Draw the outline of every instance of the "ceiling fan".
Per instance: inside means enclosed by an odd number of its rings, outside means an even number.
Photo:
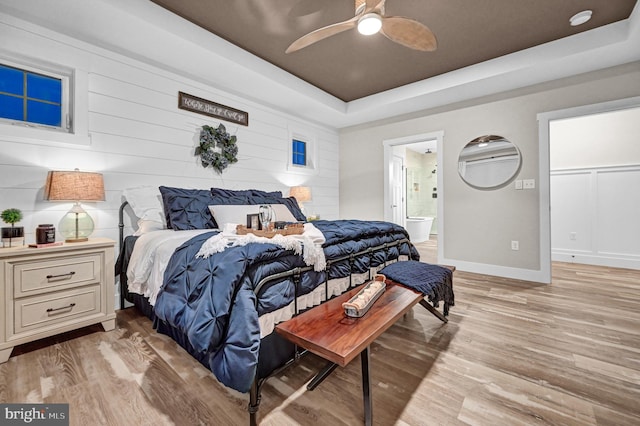
[[[419,22],[409,18],[398,16],[385,16],[385,0],[355,0],[355,16],[351,19],[321,28],[305,35],[295,41],[287,48],[286,53],[294,52],[329,37],[357,27],[360,34],[369,35],[380,32],[390,40],[415,50],[426,51],[434,51],[437,47],[437,39],[431,30]]]

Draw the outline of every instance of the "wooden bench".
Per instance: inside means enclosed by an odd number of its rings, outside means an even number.
[[[424,300],[422,294],[387,279],[386,290],[362,318],[352,318],[345,315],[342,303],[347,301],[363,288],[364,284],[348,292],[276,326],[274,330],[290,341],[329,361],[327,365],[315,376],[307,386],[308,391],[314,389],[339,366],[345,366],[360,353],[362,376],[365,425],[372,425],[372,405],[369,363],[370,359],[370,344],[400,318],[418,303],[426,308],[444,322],[448,319]]]

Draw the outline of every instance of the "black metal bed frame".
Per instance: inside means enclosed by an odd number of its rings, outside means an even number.
[[[250,416],[250,426],[257,426],[257,414],[261,399],[261,390],[268,379],[280,373],[297,361],[304,355],[308,353],[307,349],[301,350],[295,344],[294,349],[294,356],[281,366],[277,368],[265,377],[261,378],[255,377],[249,392],[249,404],[247,408]],[[256,296],[256,309],[259,300],[258,296],[266,285],[276,280],[292,277],[294,286],[294,316],[298,314],[298,291],[303,273],[314,269],[310,266],[298,267],[291,270],[278,273],[265,277],[257,284],[253,290]],[[325,270],[329,271],[331,265],[348,260],[350,265],[350,270],[353,270],[353,265],[357,257],[367,255],[371,256],[375,253],[383,250],[387,251],[391,248],[405,244],[409,246],[409,256],[411,260],[410,240],[406,238],[368,248],[364,250],[327,261]],[[124,241],[124,209],[129,203],[125,200],[119,208],[119,247],[122,248]],[[125,296],[128,292],[124,283],[120,281],[120,294],[121,308],[124,307]],[[329,300],[329,290],[328,286],[329,274],[325,273],[325,302]],[[349,288],[353,287],[353,275],[349,273]],[[371,279],[371,266],[368,270],[368,279]],[[387,263],[387,256],[385,256],[384,267]]]

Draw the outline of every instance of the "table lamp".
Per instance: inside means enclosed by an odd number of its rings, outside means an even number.
[[[305,213],[303,203],[311,200],[311,191],[310,187],[302,186],[294,186],[290,190],[289,196],[294,197],[298,203],[300,208],[303,213]]]
[[[49,171],[47,177],[44,193],[44,199],[51,201],[71,201],[75,203],[69,212],[61,219],[58,230],[68,243],[87,241],[89,236],[94,231],[94,222],[87,212],[80,205],[81,201],[105,201],[103,176],[99,173],[81,172],[76,168],[74,171]]]

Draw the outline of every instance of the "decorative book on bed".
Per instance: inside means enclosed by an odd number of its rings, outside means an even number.
[[[199,190],[165,187],[127,189],[123,195],[126,200],[120,208],[120,254],[116,266],[116,274],[120,276],[121,296],[133,303],[152,320],[158,332],[169,335],[211,371],[226,386],[250,394],[250,420],[255,425],[261,387],[265,380],[294,358],[296,348],[273,331],[276,324],[342,293],[370,279],[387,264],[402,260],[418,260],[419,256],[403,227],[386,222],[350,220],[318,221],[303,224],[304,233],[261,238],[252,234],[242,236],[235,233],[236,226],[246,222],[246,215],[255,213],[261,204],[271,204],[278,221],[304,222],[304,216],[294,198],[283,198],[281,193],[254,190],[234,191],[221,189]],[[124,239],[124,216],[127,203],[138,219],[138,231]]]

